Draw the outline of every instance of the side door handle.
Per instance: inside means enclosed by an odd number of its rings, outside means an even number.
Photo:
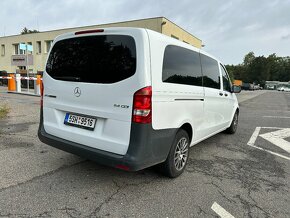
[[[223,96],[223,93],[221,92],[218,94],[221,96]]]
[[[228,95],[226,92],[225,94],[226,98]]]

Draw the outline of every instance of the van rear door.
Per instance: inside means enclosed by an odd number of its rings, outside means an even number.
[[[149,51],[146,31],[141,29],[131,29],[115,28],[93,33],[89,31],[67,34],[56,39],[49,55],[44,76],[44,89],[43,112],[44,128],[47,133],[67,140],[102,150],[123,155],[127,152],[130,136],[133,96],[136,91],[150,83],[146,80],[146,76],[150,71],[150,65],[145,60],[148,55]]]

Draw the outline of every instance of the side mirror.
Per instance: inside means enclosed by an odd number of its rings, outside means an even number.
[[[240,93],[241,91],[241,86],[239,86],[233,85],[232,88],[232,92],[235,93]]]

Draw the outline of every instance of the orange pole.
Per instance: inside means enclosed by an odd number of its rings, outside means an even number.
[[[8,79],[8,91],[16,91],[16,85],[15,74],[8,74],[9,77],[13,77],[10,79]]]

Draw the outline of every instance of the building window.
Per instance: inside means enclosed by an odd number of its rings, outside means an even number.
[[[16,55],[20,54],[19,53],[19,44],[13,44],[13,53]]]
[[[26,55],[26,48],[25,50],[21,49],[20,50],[20,46],[18,43],[18,54],[24,55],[25,53]],[[21,42],[21,44],[26,44],[23,42]]]
[[[37,49],[36,47],[37,51],[36,49],[37,54],[41,54],[41,41],[37,41],[36,43],[37,45]]]
[[[32,54],[33,51],[32,42],[28,42],[27,45],[31,46],[31,51],[28,47],[27,49],[27,52],[28,54]]]
[[[46,47],[46,51],[44,52],[48,53],[51,47],[53,41],[51,40],[47,40],[46,42],[45,40]]]
[[[26,54],[26,50],[22,50],[20,49],[18,54],[22,54],[22,55]]]
[[[5,45],[3,43],[1,46],[1,56],[5,56]]]
[[[179,38],[177,36],[173,35],[170,36],[173,38],[179,40]]]

